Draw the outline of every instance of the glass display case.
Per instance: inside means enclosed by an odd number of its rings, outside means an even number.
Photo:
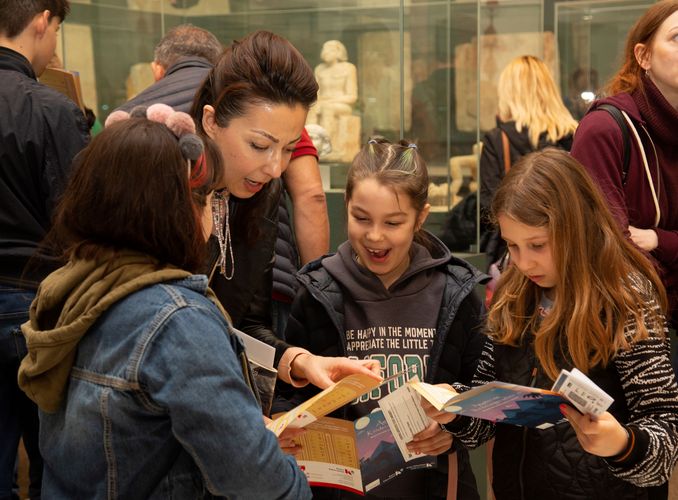
[[[529,53],[544,59],[552,70],[573,113],[580,117],[601,83],[613,73],[628,27],[649,4],[620,1],[480,0],[476,1],[346,0],[71,0],[72,10],[63,28],[60,50],[65,67],[80,72],[85,102],[102,121],[112,110],[154,81],[150,68],[154,46],[170,27],[188,22],[212,31],[224,44],[257,29],[268,29],[289,38],[315,70],[322,89],[319,104],[309,115],[309,128],[317,138],[330,143],[332,149],[323,151],[320,158],[328,192],[341,193],[350,159],[370,136],[379,135],[395,140],[405,138],[415,141],[431,170],[430,200],[433,208],[429,226],[433,232],[440,232],[448,210],[477,193],[479,183],[478,164],[483,134],[495,126],[497,76],[512,58]],[[480,236],[476,209],[473,230],[454,250],[462,252],[478,252]],[[343,106],[326,107],[322,104],[340,94],[345,97]],[[343,239],[343,223],[332,229],[334,243]]]

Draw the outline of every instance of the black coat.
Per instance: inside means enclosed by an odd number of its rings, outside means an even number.
[[[503,492],[497,498],[504,500],[542,498],[570,498],[574,500],[584,500],[597,498],[632,499],[647,499],[657,488],[638,488],[609,473],[605,460],[583,451],[570,424],[560,424],[548,429],[538,430],[510,425],[497,425],[493,455],[493,485],[496,491]],[[533,350],[527,345],[519,346],[495,345],[496,373],[497,380],[524,385],[531,385],[532,371],[537,366],[537,375],[533,385],[550,390],[552,383],[540,369]],[[628,409],[625,402],[624,391],[612,363],[607,368],[595,367],[588,375],[615,400],[610,410],[620,422],[628,421]],[[540,481],[529,479],[533,476],[545,479]],[[516,452],[520,452],[521,460],[516,460]]]
[[[208,60],[198,57],[184,58],[174,64],[167,69],[165,76],[116,109],[130,112],[136,105],[147,106],[157,103],[163,103],[173,107],[177,111],[190,112],[193,100],[196,93],[209,73],[213,66]]]
[[[38,82],[32,66],[24,56],[8,48],[0,47],[0,162],[0,282],[21,283],[21,286],[33,287],[58,264],[47,257],[32,262],[31,270],[37,271],[29,276],[23,274],[25,265],[38,248],[51,224],[52,211],[57,199],[63,191],[70,173],[73,158],[89,142],[89,131],[84,114],[72,101],[57,91]]]

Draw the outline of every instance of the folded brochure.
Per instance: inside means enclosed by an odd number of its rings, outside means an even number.
[[[496,423],[504,423],[540,429],[547,428],[565,420],[559,408],[561,404],[570,404],[582,413],[596,417],[606,411],[614,400],[584,374],[575,368],[571,372],[562,370],[552,389],[548,390],[495,381],[476,387],[460,394],[443,388],[413,380],[407,383],[437,409],[472,417],[490,420]]]
[[[286,413],[268,423],[267,428],[279,436],[287,427],[296,428],[301,428],[334,411],[356,399],[375,388],[396,378],[403,376],[412,371],[416,367],[412,366],[385,379],[378,379],[362,374],[352,374],[342,379]]]
[[[308,425],[305,432],[295,439],[301,446],[301,450],[295,457],[300,468],[305,474],[310,485],[342,489],[361,495],[389,482],[410,470],[435,467],[436,457],[421,455],[405,460],[382,410],[377,409],[353,422],[325,416]]]

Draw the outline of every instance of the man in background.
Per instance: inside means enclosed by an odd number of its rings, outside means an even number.
[[[29,307],[41,280],[57,266],[56,259],[38,246],[49,229],[52,210],[67,181],[73,157],[88,143],[89,135],[83,112],[69,99],[56,91],[39,83],[36,78],[42,73],[55,52],[58,31],[69,10],[69,0],[0,0],[0,149],[0,499],[17,498],[12,491],[18,445],[22,435],[29,459],[30,499],[40,498],[42,463],[38,446],[38,409],[17,386],[18,365],[27,352],[20,325],[28,319]]]
[[[171,106],[178,111],[189,112],[196,91],[218,59],[223,49],[222,45],[213,34],[208,31],[189,24],[183,24],[170,29],[157,45],[154,52],[154,60],[151,65],[155,83],[118,108],[129,112],[135,105],[149,105],[160,102]]]

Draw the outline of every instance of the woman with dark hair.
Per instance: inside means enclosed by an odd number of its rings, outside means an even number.
[[[306,481],[293,459],[283,454],[274,435],[264,427],[259,407],[244,377],[242,345],[231,333],[225,312],[208,287],[206,276],[194,274],[205,264],[205,241],[211,232],[211,198],[213,189],[222,183],[223,171],[219,152],[210,140],[201,140],[181,125],[194,126],[188,114],[174,113],[165,119],[152,113],[150,107],[145,117],[133,117],[107,126],[77,158],[73,176],[56,211],[51,238],[64,248],[68,263],[43,280],[23,330],[29,351],[19,371],[19,385],[41,409],[41,445],[45,463],[43,494],[50,498],[199,498],[215,496],[233,498],[311,498]]]
[[[300,140],[308,111],[317,98],[318,86],[312,70],[301,54],[285,39],[267,31],[257,31],[235,42],[226,49],[195,96],[192,111],[200,135],[214,140],[221,151],[225,169],[223,188],[214,196],[213,207],[215,224],[209,265],[210,285],[229,314],[235,327],[274,346],[276,350],[275,360],[280,378],[296,384],[310,383],[325,387],[350,372],[371,372],[367,367],[378,369],[374,363],[352,361],[344,358],[323,358],[291,346],[276,337],[271,328],[272,267],[277,229],[277,213],[281,190],[279,178],[288,165],[297,144]]]
[[[674,137],[678,124],[678,0],[663,0],[652,5],[635,24],[628,34],[621,68],[608,84],[605,92],[609,97],[596,101],[587,115],[583,118],[575,135],[572,153],[586,168],[601,189],[621,227],[633,242],[653,258],[666,289],[669,301],[668,317],[675,326],[678,321],[678,200],[678,148]]]

